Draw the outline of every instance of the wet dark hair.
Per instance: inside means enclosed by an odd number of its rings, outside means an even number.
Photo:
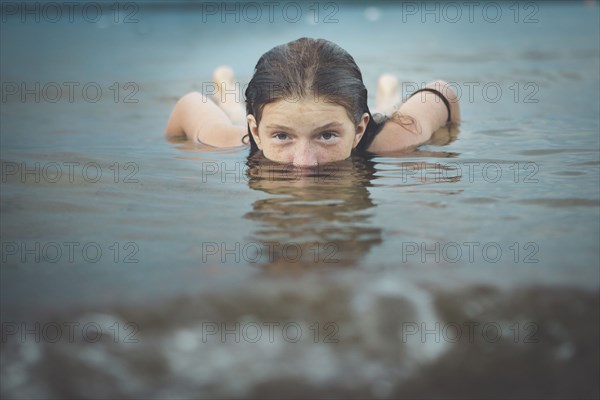
[[[285,44],[277,46],[262,55],[256,65],[254,74],[245,91],[247,114],[253,114],[259,125],[264,105],[284,99],[294,102],[313,96],[317,99],[334,103],[343,106],[356,126],[365,112],[370,118],[364,134],[353,153],[363,153],[381,130],[386,119],[377,113],[373,118],[367,104],[367,90],[363,82],[361,71],[350,54],[334,43],[324,39],[316,39],[303,37]],[[247,141],[250,145],[250,156],[259,150],[248,127]]]

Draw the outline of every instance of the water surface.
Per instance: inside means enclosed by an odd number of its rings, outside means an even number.
[[[454,23],[407,15],[400,5],[376,4],[369,9],[355,4],[340,3],[336,23],[296,22],[221,23],[216,17],[203,20],[201,7],[147,6],[138,9],[135,23],[115,23],[109,16],[97,22],[24,23],[12,16],[1,27],[2,108],[0,157],[2,164],[1,224],[2,394],[8,398],[88,397],[377,397],[597,397],[599,257],[599,39],[598,6],[575,3],[537,3],[536,22],[524,23],[526,4],[522,2],[517,24],[508,3],[502,3],[503,18],[492,24],[476,13],[472,23],[465,17]],[[301,36],[326,37],[348,50],[361,66],[372,100],[378,74],[392,72],[409,88],[438,78],[454,82],[461,91],[463,122],[458,129],[439,131],[432,142],[415,152],[348,160],[317,176],[302,177],[266,165],[248,168],[246,148],[216,150],[164,139],[162,132],[174,103],[184,92],[203,89],[216,65],[230,64],[245,84],[259,55],[273,46]],[[53,104],[47,97],[8,95],[9,83],[27,85],[78,82],[72,103],[66,94]],[[90,81],[102,87],[102,96],[94,103],[79,90]],[[56,324],[62,334],[53,341]]]

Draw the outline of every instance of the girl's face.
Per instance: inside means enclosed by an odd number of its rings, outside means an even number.
[[[369,120],[369,115],[364,112],[357,127],[349,117],[344,107],[334,103],[325,101],[304,99],[294,102],[283,99],[275,102],[266,104],[263,109],[260,126],[257,125],[255,117],[249,113],[247,119],[251,133],[258,147],[266,158],[272,161],[292,164],[297,167],[313,167],[325,163],[343,160],[349,157],[352,149],[357,146],[364,133]]]

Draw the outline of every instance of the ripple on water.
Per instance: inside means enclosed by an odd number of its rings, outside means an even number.
[[[587,172],[579,171],[559,171],[551,173],[554,175],[565,176],[576,176],[585,175],[586,173]]]
[[[474,204],[490,204],[498,202],[498,200],[492,198],[486,197],[471,197],[473,198],[469,198],[462,200],[463,203]]]
[[[517,154],[529,156],[538,156],[551,155],[563,153],[587,152],[598,152],[598,149],[589,149],[567,148],[560,149],[539,149],[525,150],[517,152]]]
[[[594,200],[579,198],[556,198],[552,199],[542,198],[534,198],[530,199],[526,199],[515,201],[522,204],[527,204],[540,206],[555,207],[566,207],[564,208],[580,206],[589,207],[596,207],[600,206],[599,200]]]

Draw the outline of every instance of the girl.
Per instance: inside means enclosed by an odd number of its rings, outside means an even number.
[[[270,161],[292,164],[296,167],[311,167],[348,158],[353,153],[382,153],[412,149],[427,142],[436,130],[450,123],[458,123],[460,116],[458,98],[450,86],[442,81],[435,81],[418,90],[389,117],[379,114],[372,115],[367,104],[367,90],[362,80],[362,75],[352,56],[332,42],[322,39],[301,38],[271,49],[260,58],[245,92],[246,101],[245,126],[239,123],[235,110],[226,102],[219,106],[200,93],[189,93],[178,101],[170,117],[166,131],[167,135],[186,135],[189,139],[217,147],[231,147],[249,144],[251,155],[259,151]],[[385,74],[380,80],[380,91],[396,92],[397,81]]]

